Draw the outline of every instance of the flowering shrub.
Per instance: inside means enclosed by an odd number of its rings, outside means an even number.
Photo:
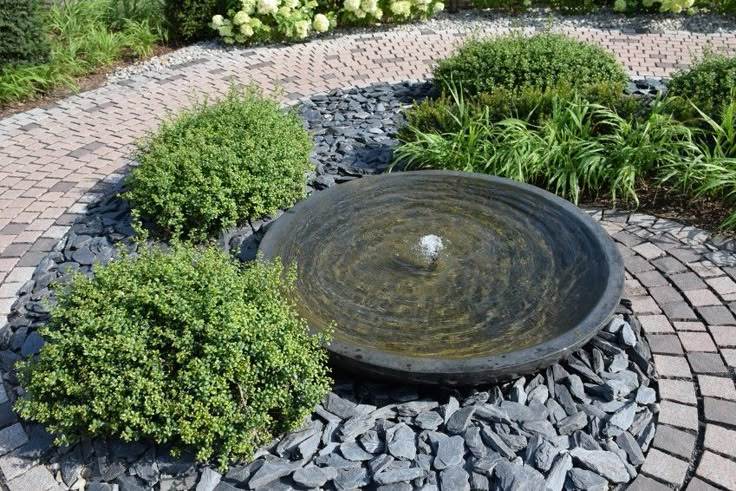
[[[673,13],[692,12],[695,4],[695,0],[615,0],[613,4],[613,10],[619,12],[635,13],[636,12],[658,10],[663,13]]]
[[[344,25],[369,24],[379,22],[401,22],[417,19],[424,19],[444,9],[444,4],[437,0],[342,0],[342,8],[335,10],[314,0],[237,0],[232,3],[226,15],[219,14],[212,17],[211,27],[216,30],[224,42],[229,44],[278,39],[304,39],[310,35],[324,33],[336,27],[339,22]]]

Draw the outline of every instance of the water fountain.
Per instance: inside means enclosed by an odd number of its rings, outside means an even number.
[[[540,369],[573,352],[591,338],[611,316],[621,296],[624,281],[622,259],[606,232],[591,218],[570,203],[538,188],[504,179],[482,175],[441,171],[425,171],[388,174],[362,178],[318,193],[296,205],[275,221],[259,246],[266,260],[280,258],[286,265],[297,264],[298,278],[292,301],[313,330],[320,330],[334,321],[336,327],[330,349],[335,361],[362,373],[421,383],[446,384],[472,384],[495,381]]]

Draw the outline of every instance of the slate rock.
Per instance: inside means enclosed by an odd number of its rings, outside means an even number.
[[[402,459],[413,460],[416,456],[416,434],[409,426],[404,423],[400,424],[388,430],[386,434],[386,438],[387,448],[390,454],[397,458]]]
[[[455,412],[449,419],[446,424],[447,432],[452,435],[457,435],[463,433],[467,428],[475,411],[475,406],[467,406]]]
[[[453,467],[448,467],[442,470],[439,475],[439,479],[440,489],[443,491],[447,490],[460,491],[470,491],[469,474],[462,466],[451,466]]]
[[[209,467],[206,467],[203,471],[198,482],[196,487],[196,491],[213,491],[222,478],[221,474]]]
[[[577,491],[608,491],[608,481],[601,476],[588,470],[578,468],[574,468],[568,472],[569,489]]]
[[[373,478],[377,484],[382,485],[393,484],[403,482],[408,482],[425,476],[425,472],[423,469],[416,467],[411,467],[409,468],[391,470],[386,470],[374,475]]]
[[[482,431],[481,434],[483,441],[490,447],[504,457],[510,459],[515,457],[515,453],[508,446],[502,438],[486,426]]]
[[[447,404],[442,407],[442,414],[444,419],[445,425],[449,421],[450,417],[461,407],[458,401],[455,397],[450,396]]]
[[[637,466],[644,464],[644,456],[639,445],[632,435],[627,430],[616,437],[616,442],[621,449],[626,453],[628,460],[632,465]]]
[[[381,454],[370,461],[368,464],[371,474],[375,475],[381,472],[389,467],[395,460],[393,456],[386,454]]]
[[[368,452],[361,447],[357,442],[353,441],[343,443],[340,447],[340,452],[347,460],[354,461],[358,462],[371,460],[374,456],[372,453]]]
[[[272,462],[266,462],[259,468],[249,480],[248,486],[252,489],[267,485],[291,473],[294,469],[294,465],[288,462],[282,461],[276,461]]]
[[[481,458],[485,456],[487,451],[480,434],[481,430],[479,427],[473,426],[466,430],[464,436],[465,444],[472,455],[477,458]]]
[[[332,392],[330,392],[325,399],[324,407],[326,410],[342,419],[348,419],[354,416],[356,403],[343,398]]]
[[[341,440],[344,441],[352,440],[374,427],[376,419],[370,415],[358,415],[346,420],[338,432]]]
[[[477,472],[472,472],[470,479],[470,487],[472,491],[490,491],[490,483],[488,478],[484,475]]]
[[[415,417],[414,424],[420,428],[430,430],[435,430],[441,426],[444,422],[444,419],[440,416],[438,412],[434,411],[427,411],[422,413]]]
[[[337,469],[330,467],[321,468],[314,465],[309,465],[297,469],[292,476],[293,482],[308,488],[321,488],[328,482],[336,478],[338,473]]]
[[[359,437],[359,441],[362,447],[368,452],[372,454],[377,454],[383,452],[385,448],[385,444],[378,434],[378,432],[374,430],[370,430],[365,433]]]
[[[559,421],[556,426],[560,435],[569,435],[585,427],[588,422],[588,417],[584,412],[580,411]]]
[[[556,458],[549,473],[548,473],[546,481],[547,491],[560,491],[563,489],[568,472],[573,468],[572,457],[568,454],[562,454]]]
[[[637,391],[635,400],[638,404],[643,405],[647,405],[656,403],[656,392],[651,387],[641,386]]]
[[[536,470],[529,466],[520,465],[512,462],[504,461],[496,466],[494,471],[498,487],[501,491],[546,491],[546,483],[543,475]]]
[[[125,474],[118,477],[115,482],[118,486],[119,491],[145,491],[149,488],[143,485],[143,481],[139,480],[135,476],[125,475]]]
[[[21,357],[26,358],[32,355],[39,353],[45,342],[42,336],[37,332],[33,331],[26,337],[22,345],[21,350]]]
[[[569,452],[574,460],[583,467],[598,474],[615,483],[623,483],[629,481],[629,475],[624,464],[616,454],[612,452],[600,450],[587,450],[580,448],[575,448]]]
[[[350,490],[358,488],[359,489],[368,485],[370,481],[367,470],[363,468],[352,468],[350,469],[339,469],[336,476],[333,481],[335,487],[339,490]]]
[[[438,439],[434,462],[434,467],[438,470],[462,464],[464,451],[464,437],[457,435],[450,437],[443,435],[443,438]]]
[[[474,418],[491,422],[506,423],[511,423],[511,419],[507,411],[493,404],[481,404],[475,407]]]
[[[614,414],[609,420],[604,431],[605,435],[609,437],[615,437],[621,434],[630,428],[633,423],[637,408],[637,404],[632,402],[628,404]]]

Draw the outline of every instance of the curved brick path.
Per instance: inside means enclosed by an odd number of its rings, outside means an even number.
[[[0,121],[0,334],[19,287],[29,279],[36,264],[65,233],[68,225],[96,198],[93,187],[103,181],[118,179],[128,163],[133,141],[157,126],[161,116],[191,104],[192,98],[206,94],[218,97],[232,84],[256,83],[266,88],[281,85],[285,99],[291,101],[333,88],[428,77],[433,61],[446,55],[463,38],[458,32],[436,32],[422,27],[363,35],[351,35],[292,46],[229,51],[71,97],[50,107],[28,111]],[[651,343],[660,375],[661,410],[655,439],[640,476],[630,489],[653,491],[687,486],[687,490],[736,489],[736,390],[733,379],[736,356],[736,254],[735,242],[716,243],[704,231],[644,215],[593,211],[621,246],[627,269],[627,290]],[[705,47],[736,53],[735,33],[712,34],[677,32],[655,34],[581,28],[566,34],[603,45],[613,51],[634,76],[666,76],[701,53]],[[34,465],[39,451],[12,414],[6,392],[0,384],[0,481],[12,491],[56,489],[57,485],[47,468]]]

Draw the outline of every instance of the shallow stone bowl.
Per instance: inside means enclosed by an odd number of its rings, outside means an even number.
[[[612,315],[622,293],[624,278],[622,257],[606,232],[587,214],[565,200],[533,186],[491,176],[445,171],[397,172],[358,179],[317,193],[290,209],[273,223],[259,246],[265,260],[280,260],[297,268],[297,286],[290,295],[296,307],[314,331],[334,325],[333,340],[329,347],[335,361],[360,373],[419,383],[466,385],[497,381],[538,370],[565,357],[593,337]]]

